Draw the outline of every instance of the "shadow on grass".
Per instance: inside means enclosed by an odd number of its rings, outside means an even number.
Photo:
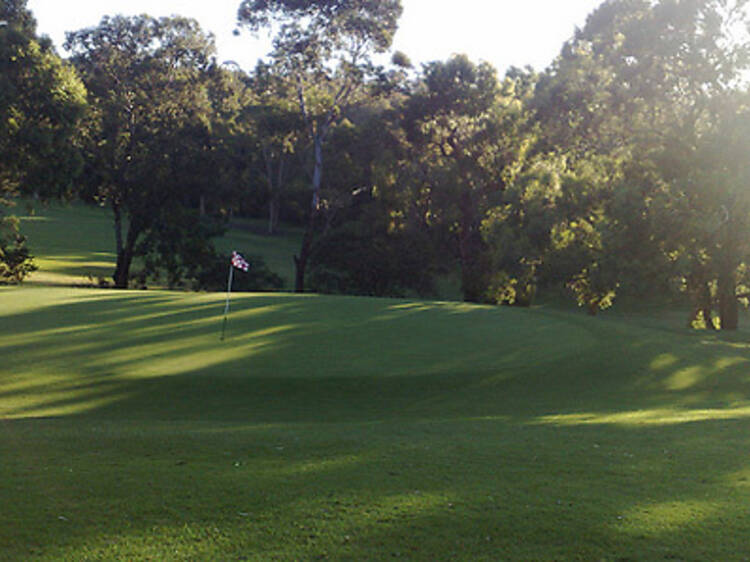
[[[178,419],[245,420],[261,422],[371,421],[396,417],[449,417],[582,415],[594,420],[599,414],[667,409],[721,409],[741,407],[750,395],[750,378],[747,374],[750,344],[708,335],[682,334],[568,314],[471,307],[458,303],[419,303],[281,295],[234,295],[226,341],[219,341],[224,303],[221,295],[92,291],[31,290],[1,293],[17,304],[5,308],[8,325],[0,342],[6,376],[0,382],[0,416],[44,416],[82,411],[98,414]],[[106,410],[89,406],[88,401],[110,403]]]
[[[8,554],[40,554],[52,559],[218,559],[231,560],[380,559],[398,557],[414,560],[580,559],[647,560],[743,560],[749,526],[747,511],[749,461],[735,452],[747,448],[747,423],[708,422],[680,427],[602,430],[589,427],[526,427],[495,420],[443,423],[424,422],[283,427],[254,426],[200,427],[177,424],[127,425],[95,424],[81,431],[52,422],[21,420],[4,429],[24,441],[30,452],[9,457],[0,473],[8,486],[23,488],[24,502],[8,503],[0,536]]]
[[[455,316],[461,305],[438,305],[419,313],[401,311],[390,301],[379,303],[344,298],[334,308],[326,305],[329,300],[312,297],[272,296],[234,297],[226,342],[218,341],[224,300],[218,295],[196,296],[86,291],[71,302],[45,302],[46,295],[57,293],[40,289],[16,293],[30,299],[28,312],[11,309],[13,330],[0,341],[0,351],[7,359],[5,367],[10,376],[0,386],[0,405],[4,416],[54,415],[57,406],[72,414],[76,399],[81,401],[81,410],[87,410],[86,380],[97,386],[92,398],[105,398],[105,380],[118,397],[116,408],[121,414],[172,418],[206,416],[212,419],[260,419],[314,421],[327,413],[339,419],[400,415],[446,392],[450,394],[491,374],[495,379],[513,375],[508,367],[518,362],[535,347],[523,330],[487,330],[496,320],[495,311],[486,308],[468,316]],[[560,343],[543,351],[550,359],[570,352]],[[467,328],[457,332],[451,325],[457,321]],[[232,406],[210,411],[218,403]]]
[[[223,301],[220,295],[185,295],[36,289],[0,292],[5,304],[0,352],[5,357],[0,389],[2,480],[6,484],[0,557],[163,559],[386,559],[620,559],[743,560],[750,521],[745,507],[750,494],[748,355],[745,343],[578,316],[382,300],[246,295],[234,297],[228,340],[218,341]]]

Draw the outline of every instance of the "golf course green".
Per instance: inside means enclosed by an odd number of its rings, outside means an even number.
[[[743,329],[731,337],[682,329],[683,311],[611,312],[596,318],[551,307],[524,309],[472,306],[459,303],[286,294],[233,294],[225,341],[219,341],[225,295],[159,291],[118,291],[45,284],[33,279],[23,286],[0,289],[0,560],[707,560],[746,560],[750,554],[750,333]],[[75,255],[81,264],[105,249],[93,247],[36,250],[43,270]]]

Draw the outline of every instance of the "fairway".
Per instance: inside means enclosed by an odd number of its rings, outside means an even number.
[[[226,342],[219,341],[223,295],[31,287],[0,289],[0,353],[4,359],[0,379],[0,560],[385,560],[744,560],[748,557],[750,470],[749,336],[742,331],[731,339],[672,329],[676,322],[645,317],[590,318],[576,313],[467,306],[462,304],[288,295],[234,295]]]
[[[109,209],[76,203],[64,204],[52,203],[36,207],[33,214],[25,214],[25,203],[20,203],[17,209],[25,233],[28,237],[39,270],[31,275],[30,279],[33,283],[48,284],[86,285],[96,284],[99,278],[111,282],[116,262],[116,256],[112,214]],[[286,288],[291,288],[294,272],[292,255],[298,251],[301,235],[295,227],[285,226],[282,234],[271,236],[263,234],[264,221],[246,219],[232,221],[224,236],[214,239],[217,250],[228,256],[236,249],[248,256],[258,256],[264,259],[270,269],[282,277]]]

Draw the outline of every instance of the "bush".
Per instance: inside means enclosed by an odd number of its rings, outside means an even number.
[[[325,236],[315,247],[312,257],[312,264],[305,284],[314,291],[324,293],[401,297],[415,292],[421,296],[429,295],[433,290],[433,271],[435,262],[429,239],[417,232],[388,231],[359,222],[346,223]]]
[[[281,289],[283,285],[283,280],[280,276],[268,269],[263,259],[258,256],[245,256],[250,265],[249,272],[234,270],[232,290],[237,291],[272,291]],[[205,264],[197,274],[194,280],[193,289],[198,290],[217,291],[226,290],[230,264],[230,257],[216,254],[210,262]]]
[[[18,231],[18,221],[13,217],[0,217],[0,284],[10,284],[21,283],[26,276],[37,269],[25,243],[26,239]]]

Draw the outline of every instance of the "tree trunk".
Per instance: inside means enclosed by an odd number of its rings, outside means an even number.
[[[461,284],[463,299],[465,302],[476,303],[480,303],[484,301],[484,291],[479,282],[479,273],[477,265],[474,261],[474,257],[468,249],[461,250]]]
[[[314,230],[317,216],[319,212],[320,200],[320,191],[322,180],[323,167],[322,138],[317,134],[314,139],[314,145],[315,163],[312,184],[312,191],[313,191],[310,214],[299,255],[294,257],[295,269],[295,292],[300,293],[304,292],[304,286],[305,274],[312,248],[314,236]]]
[[[124,244],[122,238],[122,216],[118,207],[115,213],[115,231],[117,251],[117,259],[116,268],[113,277],[115,288],[122,289],[127,289],[129,284],[129,274],[135,252],[135,245],[139,232],[131,223],[128,227],[128,232]]]
[[[284,155],[283,151],[279,152],[277,173],[274,172],[273,165],[273,154],[269,147],[265,145],[262,148],[262,153],[265,163],[265,177],[268,187],[269,192],[268,217],[268,234],[272,235],[276,233],[278,226],[281,192],[284,180]]]
[[[465,302],[479,303],[486,302],[486,291],[487,287],[486,272],[487,266],[485,262],[482,250],[482,240],[475,224],[473,202],[470,193],[464,192],[461,197],[461,222],[459,232],[459,254],[461,263],[462,289],[463,298]]]
[[[734,270],[728,266],[722,266],[722,270],[719,275],[718,280],[719,306],[721,330],[733,331],[738,329],[739,315],[739,306],[736,292]]]
[[[320,135],[316,135],[314,141],[314,155],[315,159],[312,183],[313,196],[312,201],[312,209],[314,214],[319,209],[320,199],[320,190],[322,182],[323,167],[323,163],[322,140]]]
[[[306,269],[311,252],[313,239],[314,217],[315,211],[311,211],[311,217],[308,226],[304,235],[302,244],[299,256],[294,255],[295,271],[295,292],[300,293],[304,293],[304,285]]]
[[[116,246],[116,252],[118,256],[122,253],[123,244],[122,229],[122,218],[121,211],[119,205],[113,203],[112,206],[114,218],[114,231]]]
[[[129,270],[132,263],[132,253],[126,249],[123,249],[123,251],[119,253],[118,252],[116,269],[113,277],[115,288],[122,289],[127,289],[129,282]]]
[[[122,214],[119,205],[113,203],[112,207],[114,216],[114,232],[115,236],[117,260],[115,272],[112,277],[116,288],[127,288],[127,278],[129,266],[128,260],[125,254],[122,230]]]
[[[275,234],[278,228],[279,215],[280,201],[280,197],[278,192],[274,192],[271,196],[269,203],[269,211],[268,234],[272,235]]]
[[[699,301],[700,312],[702,316],[705,325],[707,329],[714,330],[716,329],[712,316],[712,302],[711,291],[709,283],[705,281],[701,283]]]
[[[687,327],[692,328],[696,320],[702,321],[706,329],[711,330],[717,330],[712,317],[713,307],[713,300],[711,292],[711,285],[708,271],[703,268],[696,267],[688,277],[688,289],[692,299],[692,303],[691,314],[688,320]]]

